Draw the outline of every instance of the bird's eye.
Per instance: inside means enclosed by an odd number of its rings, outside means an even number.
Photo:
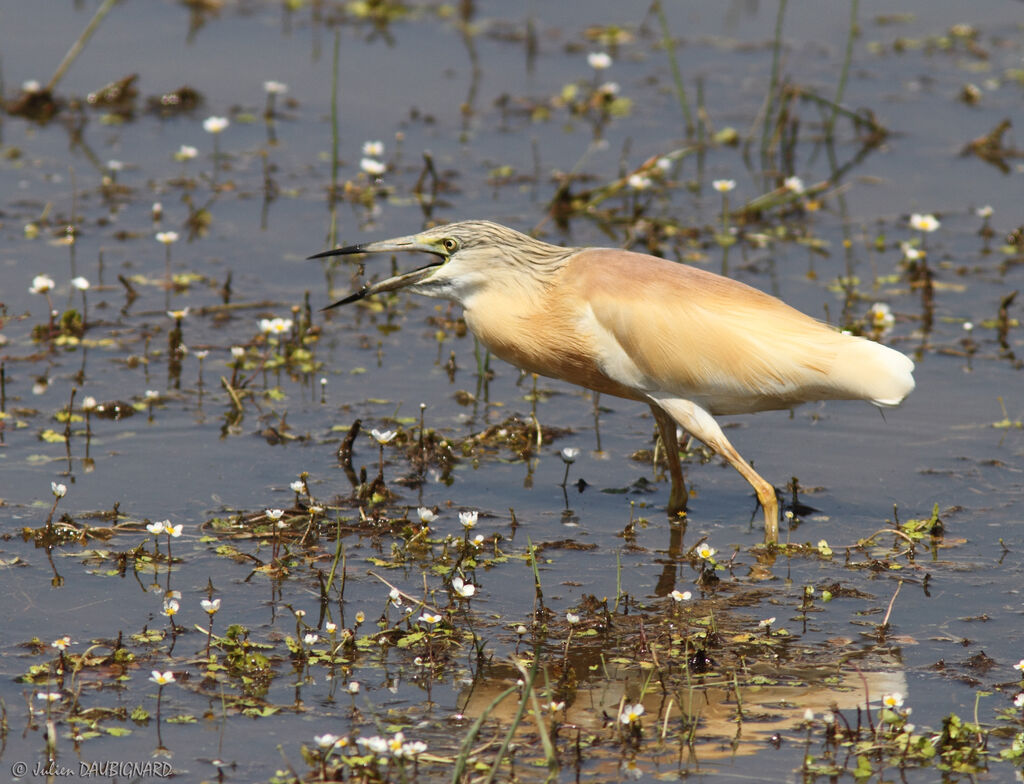
[[[447,238],[442,241],[442,245],[444,249],[448,252],[453,252],[457,249],[458,245],[457,241],[451,238]]]

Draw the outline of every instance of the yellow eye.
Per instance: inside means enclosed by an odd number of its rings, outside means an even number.
[[[451,238],[447,238],[442,241],[443,248],[448,252],[453,252],[457,249],[458,245],[457,241]]]

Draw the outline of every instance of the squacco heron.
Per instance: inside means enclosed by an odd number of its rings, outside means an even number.
[[[463,221],[433,228],[411,236],[338,248],[311,257],[418,250],[435,257],[428,265],[366,286],[328,307],[347,304],[378,293],[400,289],[460,303],[469,328],[489,351],[523,370],[563,380],[607,394],[648,403],[656,420],[667,456],[672,483],[668,507],[671,514],[686,509],[687,496],[679,455],[677,425],[721,456],[752,485],[764,513],[766,543],[778,541],[778,502],[775,489],[746,462],[726,437],[713,416],[792,408],[808,401],[832,399],[866,400],[879,407],[896,406],[914,389],[913,362],[902,353],[867,339],[846,335],[745,284],[691,266],[621,249],[563,247],[551,245],[489,221]]]

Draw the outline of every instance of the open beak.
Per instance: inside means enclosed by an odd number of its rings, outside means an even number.
[[[322,309],[327,310],[354,302],[375,294],[400,289],[414,284],[430,276],[436,269],[447,261],[447,257],[434,246],[423,242],[414,235],[399,238],[343,247],[322,252],[309,257],[309,259],[317,259],[331,256],[408,251],[417,251],[429,253],[440,258],[420,268],[368,285],[342,299]]]

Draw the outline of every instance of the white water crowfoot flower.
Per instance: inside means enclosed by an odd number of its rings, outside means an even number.
[[[579,623],[582,617],[579,614],[571,612],[566,612],[566,620],[569,625],[573,626]]]
[[[175,682],[175,674],[171,671],[161,672],[157,670],[153,670],[149,678],[150,681],[155,683],[160,686],[163,686]]]
[[[930,233],[936,231],[941,225],[939,220],[933,214],[921,214],[915,213],[910,216],[909,223],[910,227],[916,230],[926,233]]]
[[[383,175],[386,171],[386,165],[380,161],[369,157],[363,157],[360,162],[360,167],[362,171],[369,175],[376,177]]]
[[[588,65],[596,71],[604,70],[610,67],[613,61],[611,56],[605,52],[592,52],[587,55]]]
[[[207,599],[203,599],[200,603],[203,610],[210,615],[212,615],[219,611],[221,604],[221,599],[212,599],[214,600]]]
[[[67,489],[66,485],[52,481],[51,484],[51,491],[54,496],[58,499],[63,497],[66,495]]]
[[[638,721],[645,711],[644,706],[639,703],[629,705],[625,705],[619,715],[620,722],[624,725],[631,725]]]
[[[387,430],[383,431],[376,429],[371,430],[372,437],[380,444],[383,445],[388,443],[396,437],[398,431]]]
[[[384,142],[377,140],[365,141],[362,146],[362,155],[374,158],[379,158],[384,155],[385,147]]]
[[[54,288],[55,284],[53,279],[47,275],[38,275],[33,278],[33,282],[29,292],[35,294],[45,294]]]
[[[167,245],[174,243],[179,239],[178,233],[174,231],[165,231],[161,232],[156,232],[155,237],[156,241],[162,244]]]
[[[475,595],[476,591],[476,587],[472,584],[464,581],[461,577],[454,577],[451,582],[452,588],[455,593],[459,598],[468,599]]]
[[[328,733],[324,733],[326,734],[314,736],[314,741],[319,748],[326,750],[332,749],[339,741],[341,737]]]
[[[796,194],[802,194],[805,188],[803,182],[800,177],[792,176],[786,178],[784,181],[784,187],[788,190]]]
[[[681,592],[677,590],[673,590],[669,595],[675,602],[680,603],[688,601],[693,597],[691,591]]]
[[[876,330],[883,332],[887,331],[892,328],[895,322],[895,318],[889,305],[885,303],[877,302],[870,307],[868,312],[868,316],[871,326]]]
[[[418,507],[417,512],[419,519],[423,524],[428,525],[436,520],[438,516],[434,511],[426,507]]]
[[[716,552],[714,548],[710,547],[707,543],[702,543],[697,549],[696,554],[703,560],[707,561],[711,560]]]
[[[634,174],[629,176],[627,182],[629,186],[635,190],[646,190],[652,185],[652,181],[650,178],[640,174]]]
[[[897,709],[903,706],[904,702],[904,698],[902,694],[898,692],[883,695],[882,700],[882,705],[887,708],[892,709]]]
[[[712,187],[717,191],[721,193],[727,193],[735,188],[736,184],[735,180],[727,179],[720,179],[712,181]]]
[[[1024,677],[1024,659],[1021,659],[1019,662],[1013,665],[1014,669],[1021,673],[1022,677]]]
[[[209,133],[214,134],[218,134],[225,130],[230,125],[230,121],[226,118],[217,116],[212,116],[207,118],[203,122],[203,129]]]
[[[478,521],[478,512],[476,511],[459,512],[459,519],[461,524],[467,531],[475,527]]]
[[[270,335],[280,335],[290,332],[293,326],[293,320],[286,318],[276,317],[271,319],[261,319],[259,322],[259,328],[262,333]]]
[[[568,480],[568,478],[570,467],[575,461],[580,452],[579,448],[573,447],[566,447],[561,450],[560,456],[565,466],[565,471],[563,476],[563,480],[560,486],[564,488]]]

